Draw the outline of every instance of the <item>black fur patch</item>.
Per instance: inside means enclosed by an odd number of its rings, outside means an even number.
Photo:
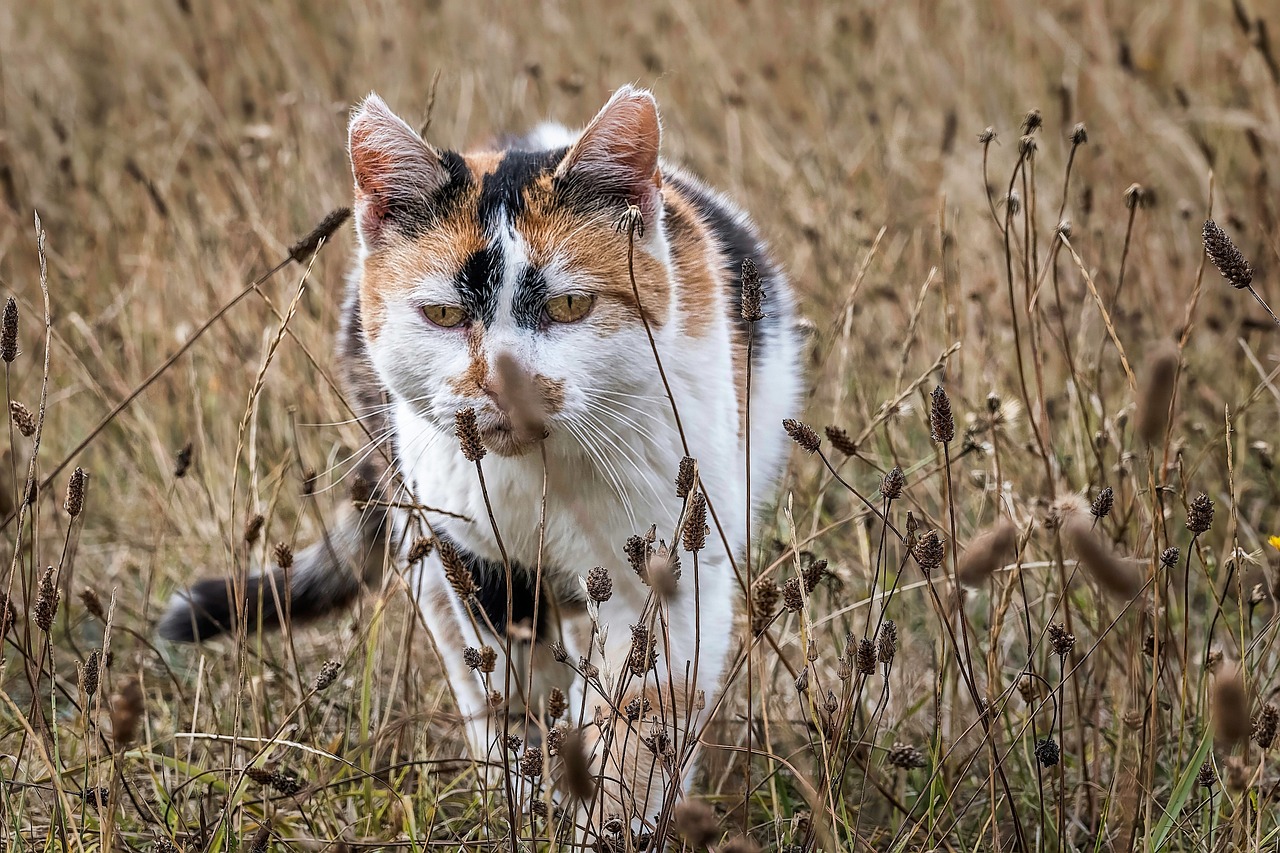
[[[454,151],[441,151],[440,161],[451,177],[448,182],[429,197],[406,199],[396,199],[387,209],[387,218],[400,232],[409,237],[421,236],[438,221],[456,211],[473,182],[465,160]]]
[[[768,299],[770,284],[777,280],[777,270],[769,258],[758,236],[751,229],[736,221],[732,213],[721,205],[711,192],[683,178],[676,173],[665,178],[694,208],[717,242],[725,259],[725,273],[732,289],[732,297],[729,302],[730,319],[737,324],[745,337],[748,325],[741,317],[741,298],[742,288],[741,269],[743,260],[750,258],[756,263],[765,292],[764,319],[756,323],[753,362],[759,363],[769,337],[776,332],[779,322],[776,312],[770,312]]]
[[[505,568],[501,562],[486,559],[457,546],[457,542],[437,531],[437,538],[446,539],[453,543],[457,552],[468,568],[477,587],[475,598],[488,621],[501,637],[506,635],[506,585]],[[534,614],[534,589],[533,572],[521,565],[515,563],[512,567],[512,618],[515,623],[532,622]],[[544,639],[548,638],[550,604],[545,594],[541,598],[538,616],[537,637]]]
[[[470,316],[479,320],[487,326],[495,319],[497,308],[497,297],[502,283],[505,261],[500,245],[491,243],[484,248],[470,256],[462,266],[457,279],[457,287],[464,306]]]
[[[486,231],[507,225],[497,220],[500,211],[504,211],[509,218],[523,213],[525,206],[524,191],[542,176],[551,173],[567,153],[567,148],[552,150],[535,152],[515,150],[507,152],[494,171],[484,177],[481,186],[478,205],[478,217]]]
[[[512,307],[513,316],[518,326],[532,330],[542,328],[545,324],[545,309],[547,298],[547,286],[541,270],[527,266],[516,285]]]

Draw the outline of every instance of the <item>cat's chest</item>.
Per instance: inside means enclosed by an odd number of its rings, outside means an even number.
[[[681,504],[670,484],[655,472],[677,467],[679,458],[660,448],[636,449],[641,458],[609,460],[548,455],[545,467],[541,453],[510,459],[489,454],[482,462],[483,486],[475,465],[462,458],[450,441],[440,441],[406,465],[417,503],[461,517],[437,515],[431,518],[462,546],[486,559],[502,560],[499,539],[511,561],[531,567],[541,563],[544,571],[567,583],[596,565],[622,569],[626,562],[622,549],[627,538],[656,524],[660,538],[671,535]]]

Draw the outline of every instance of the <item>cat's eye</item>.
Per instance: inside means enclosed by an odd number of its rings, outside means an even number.
[[[444,305],[425,305],[421,309],[423,316],[434,325],[444,328],[455,328],[467,319],[466,312],[460,306]]]
[[[594,303],[594,297],[582,294],[565,294],[551,299],[546,303],[545,309],[548,317],[556,323],[572,323],[583,319],[590,311]]]

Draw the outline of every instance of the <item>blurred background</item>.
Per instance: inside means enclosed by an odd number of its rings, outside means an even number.
[[[439,147],[466,149],[548,118],[579,126],[625,81],[653,88],[663,113],[665,152],[749,209],[794,283],[811,330],[809,423],[869,433],[866,455],[843,469],[873,491],[887,467],[932,459],[921,394],[943,379],[978,448],[957,470],[965,536],[1004,503],[1030,525],[1052,496],[1113,486],[1141,516],[1148,469],[1125,438],[1134,400],[1115,340],[1137,374],[1154,345],[1186,336],[1176,421],[1159,475],[1173,496],[1206,490],[1222,513],[1206,559],[1219,566],[1238,544],[1257,578],[1277,552],[1264,543],[1280,529],[1271,442],[1277,441],[1277,328],[1247,293],[1234,291],[1204,262],[1199,230],[1212,214],[1251,260],[1259,293],[1276,302],[1280,71],[1269,35],[1280,22],[1276,6],[1254,0],[1135,0],[812,2],[394,2],[341,3],[51,0],[0,4],[0,288],[21,306],[20,356],[6,373],[12,398],[37,408],[44,349],[33,211],[44,221],[52,318],[48,404],[38,468],[46,473],[193,331],[331,209],[351,201],[344,128],[351,104],[375,90]],[[143,723],[125,773],[157,804],[176,789],[166,832],[193,845],[223,807],[247,833],[262,809],[204,782],[244,760],[230,748],[173,738],[177,731],[273,733],[327,658],[345,662],[342,686],[307,718],[365,771],[414,756],[455,757],[459,746],[430,646],[401,644],[413,632],[400,591],[369,597],[340,622],[273,640],[195,650],[148,647],[152,624],[166,596],[196,576],[228,571],[242,550],[246,516],[267,516],[258,551],[277,541],[306,542],[347,497],[343,477],[364,440],[328,380],[352,235],[349,226],[319,255],[251,413],[247,401],[303,271],[293,265],[235,308],[72,460],[90,473],[86,513],[71,523],[62,508],[63,479],[37,501],[36,534],[10,593],[17,602],[69,540],[63,610],[49,659],[67,685],[104,630],[79,599],[85,586],[115,610],[108,692],[131,680],[141,685]],[[447,766],[415,788],[398,769],[381,777],[424,795],[412,805],[371,793],[361,810],[349,786],[315,796],[311,823],[285,816],[293,837],[403,838],[406,813],[452,797]],[[1023,411],[1001,471],[982,453],[989,398],[1020,399],[1018,346],[1055,461],[1051,478],[1035,454]],[[812,545],[846,586],[831,590],[831,611],[865,592],[874,543],[859,520]],[[807,534],[851,515],[855,506],[806,459],[789,478],[798,528]],[[705,789],[725,814],[741,807],[731,750],[709,758]],[[784,841],[796,811],[775,787],[754,819],[760,840]],[[51,808],[37,789],[10,788],[12,824],[43,825]],[[1002,229],[1011,186],[1016,194],[1016,310],[1011,313]],[[128,800],[91,745],[73,759],[74,773]],[[130,804],[115,818],[123,844],[143,848],[158,831]],[[32,699],[19,657],[8,656],[5,718]],[[884,727],[928,739],[936,720],[908,702]],[[442,838],[464,837],[476,819],[463,806],[438,813]],[[929,694],[934,654],[926,640],[907,683]],[[768,663],[778,694],[773,726],[789,720],[787,673]],[[1025,130],[1035,131],[1034,169],[1012,180]],[[1151,552],[1149,529],[1114,532],[1134,556]],[[296,754],[288,760],[322,782],[338,771]],[[941,506],[941,484],[920,485],[925,515]],[[24,474],[30,448],[20,436],[6,458]],[[1077,262],[1055,240],[1057,222],[1068,219]],[[733,741],[742,721],[728,712],[718,739]],[[175,456],[189,443],[191,469],[175,478]],[[785,629],[782,646],[797,653],[795,629]],[[0,738],[23,736],[15,717]],[[1224,440],[1225,409],[1238,417]]]

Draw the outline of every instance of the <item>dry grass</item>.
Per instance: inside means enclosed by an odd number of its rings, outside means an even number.
[[[346,10],[272,0],[249,4],[50,2],[0,5],[0,284],[21,306],[20,354],[5,371],[9,390],[39,421],[0,468],[0,508],[9,516],[38,436],[38,478],[67,463],[4,540],[18,543],[0,697],[0,815],[17,849],[240,849],[506,848],[510,814],[500,795],[480,796],[431,647],[396,583],[321,628],[194,649],[152,646],[150,627],[166,595],[189,580],[309,539],[346,499],[345,475],[363,438],[329,380],[349,231],[322,250],[307,274],[294,264],[233,309],[73,459],[65,454],[204,321],[350,192],[343,145],[347,105],[371,89],[426,120],[437,143],[457,147],[549,117],[582,122],[621,81],[653,84],[664,110],[667,150],[752,209],[796,283],[813,326],[809,424],[842,428],[817,457],[799,453],[775,525],[755,534],[754,570],[782,584],[817,557],[832,575],[777,618],[754,653],[750,737],[744,674],[735,675],[695,790],[715,814],[690,806],[676,823],[719,850],[745,828],[763,846],[796,849],[1275,849],[1276,757],[1249,739],[1250,718],[1276,699],[1277,488],[1277,326],[1205,263],[1200,228],[1212,215],[1245,255],[1259,296],[1276,302],[1280,74],[1253,2],[847,3],[584,4],[384,3]],[[1017,528],[1016,547],[959,599],[950,578],[966,544],[1004,519]],[[945,560],[925,577],[902,543],[908,513],[944,546]],[[51,319],[46,400],[42,396],[46,347],[33,209],[44,219]],[[948,391],[957,434],[947,445],[931,441],[930,390]],[[881,614],[897,622],[897,656],[863,674]],[[83,514],[71,519],[63,503],[74,466],[90,472]],[[1183,522],[1201,491],[1215,503],[1212,527],[1194,535]],[[895,464],[907,473],[902,497],[885,503],[876,490]],[[1149,354],[1179,345],[1176,369],[1146,376]],[[1137,599],[1093,570],[1142,579]],[[1087,505],[1110,486],[1115,506],[1095,520]],[[1172,399],[1171,413],[1140,411],[1139,401]],[[522,835],[544,837],[547,825],[524,816]],[[1020,142],[1028,109],[1041,124]],[[742,790],[748,742],[752,790]]]

